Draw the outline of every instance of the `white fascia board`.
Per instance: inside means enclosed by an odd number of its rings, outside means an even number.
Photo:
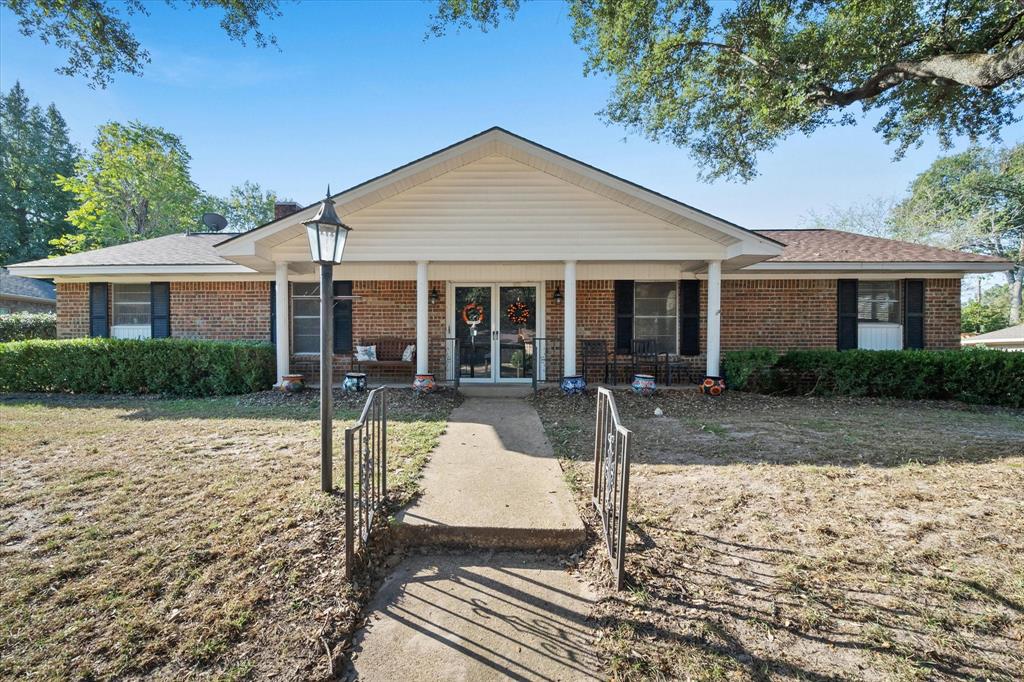
[[[775,272],[863,272],[896,271],[972,273],[1002,272],[1012,267],[1009,263],[973,262],[911,262],[764,262],[750,265],[742,269],[742,272],[758,271]]]
[[[212,265],[90,265],[68,266],[9,266],[19,275],[28,277],[43,278],[70,276],[138,275],[191,274],[201,275],[208,274],[235,274],[240,275],[257,274],[256,270],[236,264]]]

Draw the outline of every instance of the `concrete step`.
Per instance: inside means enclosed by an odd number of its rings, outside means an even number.
[[[533,394],[533,388],[531,384],[475,384],[463,383],[459,385],[458,391],[463,395],[469,397],[496,398],[515,398],[527,396]]]
[[[540,551],[552,553],[568,553],[580,547],[587,539],[583,527],[539,528],[492,527],[478,526],[459,526],[419,523],[415,524],[398,522],[393,527],[396,541],[407,546],[502,550]]]

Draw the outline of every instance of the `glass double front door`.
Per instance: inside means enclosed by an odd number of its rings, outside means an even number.
[[[538,287],[534,285],[454,285],[454,335],[457,340],[456,370],[461,380],[493,382],[531,382],[535,370],[534,363],[535,340],[538,328]]]

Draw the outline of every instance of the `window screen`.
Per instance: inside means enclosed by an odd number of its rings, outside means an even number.
[[[633,336],[634,340],[653,339],[656,343],[657,351],[675,354],[677,350],[677,331],[678,327],[677,316],[677,282],[646,282],[636,281],[634,288],[634,332]]]
[[[858,284],[858,320],[866,322],[902,323],[899,290],[899,281],[867,281],[861,280]]]
[[[151,324],[151,300],[149,284],[113,284],[113,326],[142,326]]]
[[[292,283],[292,333],[293,353],[319,353],[320,325],[320,317],[319,310],[320,304],[318,283]]]

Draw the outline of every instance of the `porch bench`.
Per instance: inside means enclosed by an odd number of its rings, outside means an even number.
[[[407,370],[414,373],[416,365],[415,352],[411,361],[402,361],[402,355],[406,347],[415,344],[414,340],[395,338],[380,338],[376,339],[363,339],[358,341],[356,345],[363,346],[376,346],[377,361],[364,361],[356,360],[353,348],[352,370],[356,372],[363,372],[369,374],[373,370]]]

